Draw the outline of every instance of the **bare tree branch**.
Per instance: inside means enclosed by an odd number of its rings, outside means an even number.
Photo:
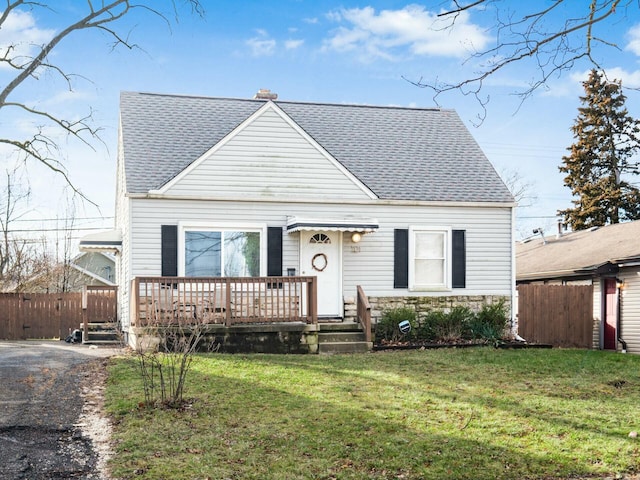
[[[469,4],[465,5],[461,5],[457,0],[454,0],[453,4],[457,7],[451,10],[438,14],[438,17],[452,16],[456,16],[461,13],[472,8],[483,4],[487,0],[478,0]]]
[[[559,25],[552,15],[558,15],[560,7],[567,4],[569,0],[555,0],[545,7],[538,10],[535,2],[518,4],[525,9],[532,11],[518,17],[508,5],[497,0],[471,0],[464,2],[456,0],[450,9],[438,15],[442,18],[451,20],[445,29],[454,30],[456,21],[460,13],[476,9],[479,15],[486,15],[492,12],[495,16],[491,30],[496,35],[496,46],[471,53],[465,62],[484,60],[477,72],[461,80],[443,81],[438,78],[432,81],[404,79],[417,86],[432,90],[434,102],[444,93],[456,90],[476,98],[483,112],[478,116],[482,121],[486,113],[487,96],[482,96],[481,92],[487,79],[515,64],[530,59],[534,60],[536,72],[528,87],[514,93],[524,101],[538,89],[546,85],[550,79],[574,68],[578,63],[586,60],[590,68],[603,69],[593,52],[596,45],[619,49],[615,43],[595,34],[595,27],[610,28],[608,21],[622,10],[623,16],[628,8],[638,8],[638,0],[592,0],[584,5],[585,15],[565,19]]]
[[[92,0],[87,0],[85,14],[56,33],[41,45],[29,45],[37,51],[32,55],[23,53],[17,48],[18,44],[1,46],[0,63],[8,66],[16,72],[15,76],[0,89],[0,111],[14,108],[22,111],[29,118],[34,119],[34,133],[26,140],[11,138],[0,138],[0,144],[9,145],[30,158],[40,162],[57,174],[61,175],[75,193],[88,200],[86,196],[73,185],[69,173],[64,166],[54,134],[44,134],[45,127],[74,138],[93,149],[94,141],[100,141],[100,129],[92,126],[92,114],[78,120],[71,120],[26,104],[9,100],[15,91],[30,78],[37,79],[43,71],[52,71],[65,82],[69,91],[73,91],[73,79],[82,77],[65,71],[64,67],[49,61],[50,53],[59,47],[60,42],[79,31],[92,29],[103,32],[113,39],[112,49],[122,45],[130,50],[138,46],[116,30],[119,21],[136,9],[144,10],[162,19],[170,26],[170,21],[155,7],[160,3],[147,0],[141,0],[137,3],[130,0],[115,0],[96,2]],[[6,8],[0,14],[0,29],[10,20],[11,16],[23,13],[25,9],[42,9],[53,11],[46,1],[7,0]],[[191,12],[202,16],[204,12],[199,0],[184,0],[183,3],[191,6]],[[178,7],[175,0],[170,0],[176,19],[178,16]]]

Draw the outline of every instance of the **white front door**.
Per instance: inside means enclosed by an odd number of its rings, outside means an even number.
[[[343,313],[342,294],[342,260],[341,251],[342,232],[316,232],[300,231],[300,271],[303,276],[317,276],[318,316],[329,317],[342,317]]]

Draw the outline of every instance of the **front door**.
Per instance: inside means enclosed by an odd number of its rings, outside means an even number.
[[[300,271],[303,276],[317,276],[318,316],[325,317],[342,317],[342,284],[341,279],[342,269],[341,246],[342,232],[314,232],[300,231]]]
[[[616,278],[605,278],[604,282],[605,288],[605,305],[604,312],[605,312],[603,348],[606,350],[616,350],[617,320],[617,316],[618,304]]]

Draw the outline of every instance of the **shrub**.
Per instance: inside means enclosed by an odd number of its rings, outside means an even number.
[[[430,311],[424,318],[417,330],[418,337],[425,340],[435,340],[448,342],[457,341],[468,335],[469,330],[469,326],[474,316],[473,312],[467,306],[456,306],[447,313],[440,311]]]
[[[384,311],[380,319],[377,323],[375,329],[375,337],[377,342],[382,340],[389,341],[397,341],[404,339],[413,338],[416,327],[416,313],[414,309],[409,307],[399,307]],[[411,325],[411,332],[407,334],[402,334],[399,330],[398,324],[407,319]]]
[[[482,339],[493,341],[499,340],[503,338],[508,324],[508,316],[505,302],[502,300],[495,303],[484,305],[482,309],[476,314],[471,326],[471,331],[473,338]]]
[[[446,314],[442,311],[429,311],[422,319],[416,331],[416,337],[421,340],[435,341],[438,337],[438,333],[446,323]]]

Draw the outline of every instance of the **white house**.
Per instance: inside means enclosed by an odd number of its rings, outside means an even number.
[[[121,95],[117,177],[116,230],[102,243],[94,237],[81,248],[105,248],[117,252],[121,319],[125,333],[130,326],[130,282],[137,277],[172,277],[316,276],[318,318],[335,322],[353,316],[355,289],[360,285],[372,304],[374,317],[388,305],[401,303],[451,305],[465,302],[475,308],[499,298],[511,301],[515,287],[513,239],[514,199],[455,111],[437,108],[412,108],[280,101],[273,98],[235,99],[125,92]]]

